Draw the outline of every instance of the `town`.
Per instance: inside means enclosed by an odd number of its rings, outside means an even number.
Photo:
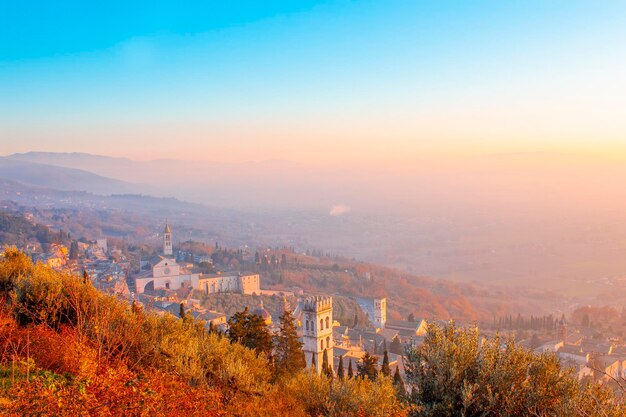
[[[147,257],[144,249],[134,251],[110,246],[107,238],[87,242],[72,240],[69,246],[53,242],[46,253],[41,253],[41,248],[31,244],[21,247],[32,259],[58,270],[85,276],[100,290],[157,313],[179,315],[181,311],[204,323],[207,330],[212,329],[224,333],[228,332],[228,320],[234,314],[245,309],[261,317],[272,333],[278,332],[277,317],[288,309],[296,319],[299,337],[303,344],[307,366],[322,372],[323,355],[333,358],[328,365],[333,369],[359,363],[366,354],[373,356],[379,365],[385,363],[404,375],[403,355],[405,346],[421,345],[431,321],[445,326],[446,321],[436,317],[415,317],[411,314],[406,320],[387,319],[387,297],[367,297],[319,291],[306,291],[296,286],[285,288],[263,288],[263,277],[272,265],[286,265],[291,255],[274,253],[253,252],[246,248],[232,249],[213,247],[210,256],[201,249],[207,245],[186,243],[174,248],[175,231],[166,222],[160,235],[161,244]],[[565,317],[544,316],[531,318],[506,316],[491,323],[480,323],[481,338],[493,338],[498,334],[515,337],[526,347],[537,353],[554,352],[565,367],[572,368],[579,380],[595,380],[611,386],[626,376],[626,345],[622,336],[626,326],[626,315],[624,309],[616,320],[622,327],[591,321],[588,313],[573,312],[574,316],[583,314],[581,323],[575,323]],[[468,320],[457,324],[469,327],[476,324]],[[342,309],[340,322],[337,305]]]

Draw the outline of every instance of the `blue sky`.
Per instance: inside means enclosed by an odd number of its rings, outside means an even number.
[[[621,145],[626,138],[624,73],[626,69],[626,3],[595,1],[386,1],[144,2],[4,2],[0,7],[0,137],[5,153],[30,150],[74,150],[140,157],[176,156],[189,159],[208,149],[224,159],[275,158],[302,159],[323,157],[333,145],[338,156],[371,159],[382,153],[388,159],[431,152],[555,149]],[[364,144],[372,152],[354,150]]]

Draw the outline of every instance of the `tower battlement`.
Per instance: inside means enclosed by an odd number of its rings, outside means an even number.
[[[310,296],[305,298],[302,302],[302,311],[319,312],[332,310],[332,296]]]

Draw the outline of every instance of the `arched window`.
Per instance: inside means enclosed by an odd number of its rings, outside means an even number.
[[[320,342],[320,350],[323,350],[324,348],[324,342],[323,338]]]
[[[324,326],[323,319],[320,319],[320,329],[318,330],[323,330],[324,328]]]
[[[326,328],[328,329],[330,327],[329,324],[329,317],[326,317]]]
[[[306,329],[308,332],[309,328],[309,322],[310,321],[306,320]]]
[[[328,337],[327,336],[326,341],[327,348],[330,348],[331,344],[330,346],[330,337]]]

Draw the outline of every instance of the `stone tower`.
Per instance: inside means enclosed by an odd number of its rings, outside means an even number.
[[[163,254],[166,256],[172,256],[173,254],[172,243],[171,234],[171,230],[168,224],[166,222],[165,227],[163,234]]]
[[[327,353],[329,366],[333,369],[333,345],[334,347],[333,336],[332,297],[328,296],[311,296],[305,298],[301,301],[303,346],[303,350],[305,354],[307,368],[311,368],[314,358],[316,371],[320,374],[322,367],[324,349]]]

